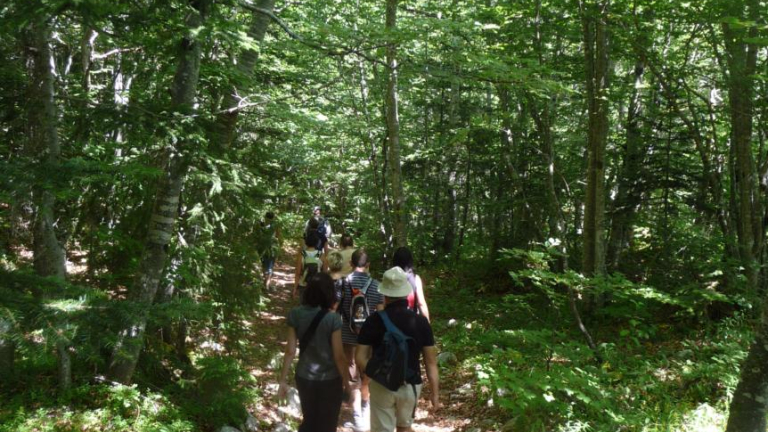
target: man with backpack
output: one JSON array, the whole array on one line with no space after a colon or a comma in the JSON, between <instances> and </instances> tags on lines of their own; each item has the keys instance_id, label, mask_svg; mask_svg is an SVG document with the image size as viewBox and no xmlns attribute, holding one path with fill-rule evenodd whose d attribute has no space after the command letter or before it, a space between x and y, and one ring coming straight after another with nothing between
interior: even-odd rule
<instances>
[{"instance_id":1,"label":"man with backpack","mask_svg":"<svg viewBox=\"0 0 768 432\"><path fill-rule=\"evenodd\" d=\"M368 379L356 365L355 360L355 352L357 345L357 337L359 332L369 315L376 310L383 310L384 299L378 290L379 282L373 279L369 274L369 258L366 251L362 248L357 250L352 254L351 263L354 271L345 278L342 278L340 311L342 316L342 340L346 357L349 364L349 370L351 379L353 416L353 423L344 427L350 427L356 432L362 432L370 429L370 412L368 384Z\"/></svg>"},{"instance_id":2,"label":"man with backpack","mask_svg":"<svg viewBox=\"0 0 768 432\"><path fill-rule=\"evenodd\" d=\"M322 251L327 254L328 250L328 240L332 234L331 224L321 215L321 206L315 206L313 209L313 216L309 219L305 225L305 234L304 232L305 239L311 233L316 233L318 236L318 243L316 247L317 249Z\"/></svg>"},{"instance_id":3,"label":"man with backpack","mask_svg":"<svg viewBox=\"0 0 768 432\"><path fill-rule=\"evenodd\" d=\"M356 355L356 363L370 378L371 432L410 432L422 386L420 368L420 356L423 355L431 390L430 397L433 409L439 409L439 384L436 349L434 345L434 337L430 324L424 316L418 315L408 308L407 297L412 291L406 272L399 267L393 267L384 273L380 291L384 296L386 305L383 311L372 314L363 326L358 336L358 345Z\"/></svg>"}]
</instances>

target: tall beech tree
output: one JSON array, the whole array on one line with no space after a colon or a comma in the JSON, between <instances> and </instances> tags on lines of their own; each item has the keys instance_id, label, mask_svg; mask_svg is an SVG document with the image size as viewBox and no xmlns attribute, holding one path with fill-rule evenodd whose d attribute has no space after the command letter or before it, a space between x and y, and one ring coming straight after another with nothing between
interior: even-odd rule
<instances>
[{"instance_id":1,"label":"tall beech tree","mask_svg":"<svg viewBox=\"0 0 768 432\"><path fill-rule=\"evenodd\" d=\"M397 12L399 0L387 0L385 20L385 27L389 40L386 48L387 74L386 107L387 141L387 175L388 192L391 198L391 217L395 247L407 246L408 228L408 210L406 206L403 184L401 166L400 120L398 104L398 81L397 38L396 30L397 26Z\"/></svg>"},{"instance_id":2,"label":"tall beech tree","mask_svg":"<svg viewBox=\"0 0 768 432\"><path fill-rule=\"evenodd\" d=\"M600 274L605 271L605 226L605 154L609 129L609 109L608 94L610 67L608 18L611 0L591 1L585 0L580 2L580 10L583 29L583 36L586 82L586 96L588 108L587 143L587 177L584 209L583 250L582 272L589 275Z\"/></svg>"},{"instance_id":3,"label":"tall beech tree","mask_svg":"<svg viewBox=\"0 0 768 432\"><path fill-rule=\"evenodd\" d=\"M138 273L131 292L131 300L137 305L136 312L131 321L121 332L119 341L115 347L109 368L109 376L117 381L125 383L130 382L136 367L143 344L147 321L147 308L154 300L168 260L168 246L174 233L174 226L177 218L181 191L188 168L190 153L194 151L196 142L183 138L178 140L172 138L164 152L163 173L158 184L152 214L149 221L150 228L140 261ZM201 60L201 46L198 35L211 6L211 0L191 0L186 12L186 32L179 46L179 58L171 89L171 110L177 122L176 126L189 132L189 124L193 117Z\"/></svg>"}]
</instances>

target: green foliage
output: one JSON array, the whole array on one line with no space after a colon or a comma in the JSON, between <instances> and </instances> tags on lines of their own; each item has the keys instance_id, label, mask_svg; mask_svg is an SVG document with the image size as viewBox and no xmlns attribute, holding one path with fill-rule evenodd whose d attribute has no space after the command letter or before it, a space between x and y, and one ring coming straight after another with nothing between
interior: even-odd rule
<instances>
[{"instance_id":1,"label":"green foliage","mask_svg":"<svg viewBox=\"0 0 768 432\"><path fill-rule=\"evenodd\" d=\"M217 428L224 425L239 425L244 423L247 415L246 406L255 401L259 396L255 389L252 376L233 358L215 356L202 358L196 361L196 377L195 381L180 380L172 391L174 397L189 415L195 418L197 424L212 428Z\"/></svg>"},{"instance_id":2,"label":"green foliage","mask_svg":"<svg viewBox=\"0 0 768 432\"><path fill-rule=\"evenodd\" d=\"M76 387L58 398L35 389L6 399L0 410L0 432L92 432L103 431L107 426L111 431L120 432L144 431L149 432L191 432L197 430L194 424L185 418L184 413L161 393L140 391L136 386L108 385L101 384Z\"/></svg>"}]
</instances>

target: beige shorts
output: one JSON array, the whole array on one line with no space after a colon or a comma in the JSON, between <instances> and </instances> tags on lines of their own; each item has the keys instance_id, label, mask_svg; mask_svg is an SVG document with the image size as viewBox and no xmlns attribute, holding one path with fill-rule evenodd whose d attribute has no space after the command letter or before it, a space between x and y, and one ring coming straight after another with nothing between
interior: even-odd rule
<instances>
[{"instance_id":1,"label":"beige shorts","mask_svg":"<svg viewBox=\"0 0 768 432\"><path fill-rule=\"evenodd\" d=\"M407 384L403 385L396 391L392 391L371 379L369 386L370 392L371 426L371 432L390 432L394 431L396 427L404 428L412 426L413 420L413 416L418 399L423 385L416 385L414 395L414 386Z\"/></svg>"}]
</instances>

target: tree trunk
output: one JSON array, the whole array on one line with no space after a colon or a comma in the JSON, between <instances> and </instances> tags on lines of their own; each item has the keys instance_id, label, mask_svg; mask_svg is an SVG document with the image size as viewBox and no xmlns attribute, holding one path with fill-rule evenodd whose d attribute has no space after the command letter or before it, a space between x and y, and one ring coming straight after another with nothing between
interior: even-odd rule
<instances>
[{"instance_id":1,"label":"tree trunk","mask_svg":"<svg viewBox=\"0 0 768 432\"><path fill-rule=\"evenodd\" d=\"M643 60L638 60L635 65L634 74L634 84L627 115L626 126L626 145L622 159L623 163L617 184L617 194L614 202L610 234L607 251L607 266L614 271L618 266L621 253L626 248L631 237L632 225L641 200L642 190L644 157L647 147L641 133L640 122L643 112L642 86L645 66Z\"/></svg>"},{"instance_id":2,"label":"tree trunk","mask_svg":"<svg viewBox=\"0 0 768 432\"><path fill-rule=\"evenodd\" d=\"M723 29L728 60L731 127L731 144L733 156L736 210L740 257L746 274L750 289L757 290L759 270L757 259L762 249L763 243L762 205L758 194L756 169L752 152L753 77L756 67L757 48L754 44L746 43L744 39L757 37L757 29L753 26L743 30L724 22ZM731 402L726 432L764 432L766 428L766 414L768 410L768 303L764 299L760 324L746 360L742 366L740 379ZM729 2L724 15L757 22L759 18L759 2L755 0Z\"/></svg>"},{"instance_id":3,"label":"tree trunk","mask_svg":"<svg viewBox=\"0 0 768 432\"><path fill-rule=\"evenodd\" d=\"M0 388L14 379L15 348L15 344L12 338L13 323L4 317L0 317Z\"/></svg>"},{"instance_id":4,"label":"tree trunk","mask_svg":"<svg viewBox=\"0 0 768 432\"><path fill-rule=\"evenodd\" d=\"M33 142L41 164L49 171L54 172L58 169L61 152L57 128L58 114L55 102L53 54L50 45L51 30L48 23L42 20L34 26L31 35L34 41L34 63L33 84L35 99L33 110ZM55 195L51 187L40 187L36 192L36 214L33 232L34 238L33 242L34 266L36 273L42 276L66 277L66 257L64 249L56 237L55 228Z\"/></svg>"},{"instance_id":5,"label":"tree trunk","mask_svg":"<svg viewBox=\"0 0 768 432\"><path fill-rule=\"evenodd\" d=\"M34 52L33 91L35 98L32 116L33 143L41 164L49 172L56 172L59 168L61 151L57 128L58 114L55 99L55 63L50 44L52 30L46 17L41 17L32 28L32 35ZM62 279L66 278L66 253L55 233L55 185L40 185L35 192L37 205L33 233L33 258L35 272L41 276L51 276ZM58 356L59 388L66 391L71 385L71 360L68 349L70 344L62 334L56 344Z\"/></svg>"},{"instance_id":6,"label":"tree trunk","mask_svg":"<svg viewBox=\"0 0 768 432\"><path fill-rule=\"evenodd\" d=\"M608 96L609 60L607 19L610 0L605 0L593 5L585 5L584 1L580 2L583 26L586 79L586 95L588 103L588 123L587 146L588 157L587 180L585 198L582 272L587 275L595 275L604 273L605 267L604 241L605 193L605 153L608 131Z\"/></svg>"},{"instance_id":7,"label":"tree trunk","mask_svg":"<svg viewBox=\"0 0 768 432\"><path fill-rule=\"evenodd\" d=\"M407 245L407 212L401 174L399 124L398 103L398 83L397 42L391 41L387 44L386 53L388 72L386 107L388 150L387 155L390 192L392 199L392 221L395 247L403 247ZM389 37L394 37L396 25L398 0L387 0L385 28Z\"/></svg>"},{"instance_id":8,"label":"tree trunk","mask_svg":"<svg viewBox=\"0 0 768 432\"><path fill-rule=\"evenodd\" d=\"M753 28L746 30L735 28L730 24L724 22L723 27L729 73L728 81L731 127L731 145L734 151L735 195L737 220L738 246L741 260L750 289L756 289L759 284L758 277L759 273L758 258L763 246L762 204L759 195L757 170L752 149L753 110L753 76L756 70L757 45L745 43L743 39L747 37L757 37L757 30ZM757 20L759 16L758 10L759 4L756 0L729 1L729 6L725 12L727 16ZM744 17L749 6L749 17Z\"/></svg>"},{"instance_id":9,"label":"tree trunk","mask_svg":"<svg viewBox=\"0 0 768 432\"><path fill-rule=\"evenodd\" d=\"M214 125L213 148L220 151L229 147L235 138L235 130L240 110L240 103L247 94L243 94L240 86L233 84L230 91L225 95L221 105L221 111L218 115ZM236 77L247 80L252 74L259 56L259 51L252 49L245 49L239 56L236 66ZM267 14L254 11L247 35L256 43L262 42L271 19ZM259 0L256 7L267 12L272 12L276 0Z\"/></svg>"},{"instance_id":10,"label":"tree trunk","mask_svg":"<svg viewBox=\"0 0 768 432\"><path fill-rule=\"evenodd\" d=\"M150 229L131 293L132 300L140 306L140 312L134 317L133 322L122 331L114 350L109 368L109 374L112 379L124 383L129 383L134 373L142 346L148 318L147 309L152 303L163 275L168 255L167 249L174 231L174 225L178 216L178 203L188 165L178 151L189 152L190 143L182 141L167 150L164 173L158 185L150 223ZM172 98L172 110L182 117L191 114L193 108L199 75L201 45L195 38L193 31L202 25L211 0L192 0L186 21L188 32L183 39L180 46L180 60L176 70L171 90Z\"/></svg>"}]
</instances>

